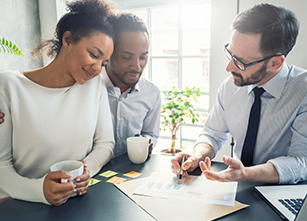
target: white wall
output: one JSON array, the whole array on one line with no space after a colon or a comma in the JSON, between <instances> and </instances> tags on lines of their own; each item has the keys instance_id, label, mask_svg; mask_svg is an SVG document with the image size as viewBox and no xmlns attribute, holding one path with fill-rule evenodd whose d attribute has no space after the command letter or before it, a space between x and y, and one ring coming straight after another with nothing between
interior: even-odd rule
<instances>
[{"instance_id":1,"label":"white wall","mask_svg":"<svg viewBox=\"0 0 307 221\"><path fill-rule=\"evenodd\" d=\"M0 52L0 70L7 70L11 69L23 71L38 68L43 66L43 62L32 58L31 52L37 45L41 39L50 39L53 35L54 28L59 18L65 11L65 7L64 0L0 0L0 18L1 24L0 37L2 37L13 42L23 53L25 57L19 57L6 53ZM44 57L44 63L45 65L49 63L50 59Z\"/></svg>"},{"instance_id":2,"label":"white wall","mask_svg":"<svg viewBox=\"0 0 307 221\"><path fill-rule=\"evenodd\" d=\"M63 0L47 0L49 1L43 0L38 0L39 6L39 17L40 21L41 39L50 39L53 37L56 25L58 21L66 11L66 6ZM43 65L45 66L50 63L52 59L51 59L44 55L43 60Z\"/></svg>"},{"instance_id":3,"label":"white wall","mask_svg":"<svg viewBox=\"0 0 307 221\"><path fill-rule=\"evenodd\" d=\"M18 47L23 53L25 57L18 57L14 55L7 53L3 53L2 48L0 54L0 70L17 70L24 71L35 68L40 67L42 63L40 61L33 59L31 55L31 51L35 48L39 40L40 36L40 25L38 13L38 5L37 0L13 0L0 0L0 22L1 26L0 31L0 36L10 41Z\"/></svg>"}]
</instances>

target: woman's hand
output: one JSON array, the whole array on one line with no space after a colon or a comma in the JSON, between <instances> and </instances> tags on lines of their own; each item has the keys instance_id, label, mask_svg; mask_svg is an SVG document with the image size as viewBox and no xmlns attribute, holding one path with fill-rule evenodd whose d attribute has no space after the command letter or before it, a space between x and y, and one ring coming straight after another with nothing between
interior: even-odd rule
<instances>
[{"instance_id":1,"label":"woman's hand","mask_svg":"<svg viewBox=\"0 0 307 221\"><path fill-rule=\"evenodd\" d=\"M87 191L89 182L91 177L90 178L90 173L88 169L87 170L87 165L85 160L81 160L81 161L84 165L84 171L83 175L76 177L74 183L76 187L75 186L78 195L82 195L86 193Z\"/></svg>"},{"instance_id":2,"label":"woman's hand","mask_svg":"<svg viewBox=\"0 0 307 221\"><path fill-rule=\"evenodd\" d=\"M76 190L72 181L68 180L68 182L66 183L60 183L61 178L62 179L68 179L72 176L70 174L64 171L56 171L48 173L44 180L43 189L44 195L46 199L51 205L58 206L66 202L69 198Z\"/></svg>"}]
</instances>

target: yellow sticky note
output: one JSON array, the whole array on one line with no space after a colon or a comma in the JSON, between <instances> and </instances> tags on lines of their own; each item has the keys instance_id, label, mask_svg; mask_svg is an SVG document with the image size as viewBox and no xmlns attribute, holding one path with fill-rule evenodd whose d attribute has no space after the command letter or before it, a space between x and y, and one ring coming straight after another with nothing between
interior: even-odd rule
<instances>
[{"instance_id":1,"label":"yellow sticky note","mask_svg":"<svg viewBox=\"0 0 307 221\"><path fill-rule=\"evenodd\" d=\"M107 182L117 184L119 184L125 181L127 179L115 176L110 179L105 182Z\"/></svg>"},{"instance_id":2,"label":"yellow sticky note","mask_svg":"<svg viewBox=\"0 0 307 221\"><path fill-rule=\"evenodd\" d=\"M110 178L118 174L119 173L109 170L104 172L100 174L98 175L100 176L104 176L102 177Z\"/></svg>"},{"instance_id":3,"label":"yellow sticky note","mask_svg":"<svg viewBox=\"0 0 307 221\"><path fill-rule=\"evenodd\" d=\"M187 177L183 180L182 184L188 184L191 178Z\"/></svg>"},{"instance_id":4,"label":"yellow sticky note","mask_svg":"<svg viewBox=\"0 0 307 221\"><path fill-rule=\"evenodd\" d=\"M130 178L135 178L141 176L142 176L142 174L134 171L132 171L130 172L122 175Z\"/></svg>"},{"instance_id":5,"label":"yellow sticky note","mask_svg":"<svg viewBox=\"0 0 307 221\"><path fill-rule=\"evenodd\" d=\"M89 182L88 186L92 186L102 181L97 179L91 178Z\"/></svg>"}]
</instances>

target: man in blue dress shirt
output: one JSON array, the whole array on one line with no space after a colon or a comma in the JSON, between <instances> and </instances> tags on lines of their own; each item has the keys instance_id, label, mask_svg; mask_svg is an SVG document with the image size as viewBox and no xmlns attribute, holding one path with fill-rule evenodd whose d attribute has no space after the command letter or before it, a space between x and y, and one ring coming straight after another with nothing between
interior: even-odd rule
<instances>
[{"instance_id":1,"label":"man in blue dress shirt","mask_svg":"<svg viewBox=\"0 0 307 221\"><path fill-rule=\"evenodd\" d=\"M198 138L191 155L183 153L176 155L172 160L172 171L178 175L183 154L187 155L186 160L182 167L184 171L183 176L187 176L188 172L192 171L199 166L206 177L211 180L226 182L230 181L245 182L260 182L286 184L293 184L307 179L307 71L285 63L285 58L295 44L298 33L298 23L293 13L286 9L268 4L259 4L237 15L233 23L233 31L229 43L225 45L225 52L230 61L225 69L232 74L221 85L218 92L217 98L205 124L203 131ZM254 95L253 90L256 86L261 87L265 90L261 97L261 107L258 133L254 146L251 166L245 166L242 162L242 151L249 122L250 111L254 101ZM219 172L211 172L211 160L222 147L228 139L228 133L234 138L235 142L233 153L234 157L224 156L222 161L229 166L226 170Z\"/></svg>"}]
</instances>

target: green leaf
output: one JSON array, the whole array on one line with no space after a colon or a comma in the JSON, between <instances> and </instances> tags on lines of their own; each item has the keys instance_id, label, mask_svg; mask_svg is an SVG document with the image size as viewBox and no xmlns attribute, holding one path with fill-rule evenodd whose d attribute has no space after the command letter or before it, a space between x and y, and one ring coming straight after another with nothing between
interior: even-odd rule
<instances>
[{"instance_id":1,"label":"green leaf","mask_svg":"<svg viewBox=\"0 0 307 221\"><path fill-rule=\"evenodd\" d=\"M176 119L179 118L179 114L178 113L174 113L173 115Z\"/></svg>"},{"instance_id":2,"label":"green leaf","mask_svg":"<svg viewBox=\"0 0 307 221\"><path fill-rule=\"evenodd\" d=\"M19 50L17 46L10 41L3 38L2 38L0 42L0 44L3 50L3 53L7 52L8 53L13 54L17 56L24 56L22 52ZM1 49L0 51L1 53Z\"/></svg>"}]
</instances>

